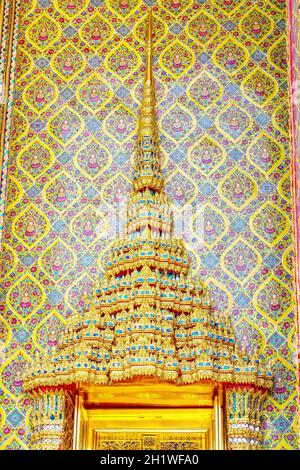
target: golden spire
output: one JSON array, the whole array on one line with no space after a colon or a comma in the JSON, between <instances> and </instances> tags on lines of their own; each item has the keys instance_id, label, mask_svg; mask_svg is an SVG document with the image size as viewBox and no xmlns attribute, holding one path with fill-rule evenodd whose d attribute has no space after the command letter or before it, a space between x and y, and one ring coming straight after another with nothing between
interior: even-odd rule
<instances>
[{"instance_id":1,"label":"golden spire","mask_svg":"<svg viewBox=\"0 0 300 470\"><path fill-rule=\"evenodd\" d=\"M156 191L160 191L163 187L163 180L160 165L160 157L158 133L156 120L155 91L154 79L152 63L152 38L153 34L152 27L152 11L150 7L148 17L148 23L146 39L146 67L139 122L137 145L137 154L135 168L135 174L133 180L134 189L138 191L142 191L147 188Z\"/></svg>"},{"instance_id":2,"label":"golden spire","mask_svg":"<svg viewBox=\"0 0 300 470\"><path fill-rule=\"evenodd\" d=\"M151 8L149 9L148 18L147 34L146 43L146 69L145 82L149 82L154 83L153 75L152 62L152 41L153 33L152 28L153 30L152 17L152 10Z\"/></svg>"},{"instance_id":3,"label":"golden spire","mask_svg":"<svg viewBox=\"0 0 300 470\"><path fill-rule=\"evenodd\" d=\"M142 102L140 114L138 138L139 141L145 137L153 137L157 138L156 112L155 107L155 91L152 61L152 38L153 34L152 29L152 10L150 7L148 15L148 22L146 42L146 70L144 80L144 85L142 97Z\"/></svg>"}]
</instances>

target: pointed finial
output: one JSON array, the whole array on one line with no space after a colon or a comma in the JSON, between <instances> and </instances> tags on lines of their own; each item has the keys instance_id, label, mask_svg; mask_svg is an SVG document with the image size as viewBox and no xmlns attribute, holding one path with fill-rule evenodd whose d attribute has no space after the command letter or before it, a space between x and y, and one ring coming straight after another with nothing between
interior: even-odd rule
<instances>
[{"instance_id":1,"label":"pointed finial","mask_svg":"<svg viewBox=\"0 0 300 470\"><path fill-rule=\"evenodd\" d=\"M142 141L141 140L146 137L149 138L157 137L156 113L155 106L155 95L154 80L152 62L152 9L150 8L148 13L148 17L146 39L146 70L144 80L144 87L143 92L139 126L138 140Z\"/></svg>"},{"instance_id":2,"label":"pointed finial","mask_svg":"<svg viewBox=\"0 0 300 470\"><path fill-rule=\"evenodd\" d=\"M150 7L148 11L148 15L146 39L146 66L139 123L137 145L137 153L134 179L133 181L134 189L140 191L149 188L155 191L161 191L164 184L161 171L159 144L156 116L155 92L153 68L152 63L152 38L153 34L152 27L152 11Z\"/></svg>"},{"instance_id":3,"label":"pointed finial","mask_svg":"<svg viewBox=\"0 0 300 470\"><path fill-rule=\"evenodd\" d=\"M152 47L152 9L150 6L148 13L148 23L147 38L147 42L148 46Z\"/></svg>"},{"instance_id":4,"label":"pointed finial","mask_svg":"<svg viewBox=\"0 0 300 470\"><path fill-rule=\"evenodd\" d=\"M153 76L152 61L152 34L153 36L152 28L152 8L149 8L148 17L147 33L146 44L146 72L144 82L149 82L153 84L154 82Z\"/></svg>"}]
</instances>

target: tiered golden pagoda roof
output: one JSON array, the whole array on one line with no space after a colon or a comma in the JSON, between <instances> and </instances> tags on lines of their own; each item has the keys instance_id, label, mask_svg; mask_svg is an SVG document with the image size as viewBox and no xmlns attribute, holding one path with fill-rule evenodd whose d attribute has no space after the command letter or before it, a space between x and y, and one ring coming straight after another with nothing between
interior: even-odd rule
<instances>
[{"instance_id":1,"label":"tiered golden pagoda roof","mask_svg":"<svg viewBox=\"0 0 300 470\"><path fill-rule=\"evenodd\" d=\"M155 110L155 92L152 65L152 21L150 12L149 19L146 52L146 70L139 125L136 162L133 183L133 191L128 203L126 235L113 243L107 263L105 276L95 283L91 301L87 299L84 312L72 316L61 336L57 348L45 356L38 356L24 377L24 389L35 390L45 387L71 387L79 383L103 385L145 376L181 384L186 384L210 380L230 384L250 384L260 388L269 389L272 384L272 372L260 363L257 357L250 358L244 353L238 351L232 326L229 317L212 314L209 294L202 282L191 277L189 261L183 240L174 238L172 211L164 190L164 183L161 170L159 143Z\"/></svg>"}]
</instances>

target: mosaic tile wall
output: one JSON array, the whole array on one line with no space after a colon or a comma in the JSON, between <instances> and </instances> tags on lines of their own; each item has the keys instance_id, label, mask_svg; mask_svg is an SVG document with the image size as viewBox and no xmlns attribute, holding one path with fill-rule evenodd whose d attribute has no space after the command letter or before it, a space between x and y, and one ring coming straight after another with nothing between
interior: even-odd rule
<instances>
[{"instance_id":1,"label":"mosaic tile wall","mask_svg":"<svg viewBox=\"0 0 300 470\"><path fill-rule=\"evenodd\" d=\"M54 342L67 316L81 307L82 294L102 270L110 239L109 214L130 188L130 175L144 66L144 28L147 4L154 7L155 74L157 87L158 113L167 190L178 212L188 203L192 209L189 244L192 265L211 288L215 308L221 312L230 311L240 343L251 353L257 349L274 362L275 386L265 410L265 447L293 449L298 446L296 434L297 397L296 348L296 318L293 274L293 228L291 182L291 153L289 111L289 58L286 33L287 7L285 0L154 0L21 0L12 130L10 140L9 169L2 257L3 291L6 301L2 306L0 329L2 353L0 431L2 448L26 448L29 439L28 424L30 405L22 390L22 369L37 348L42 350ZM201 239L198 227L204 221Z\"/></svg>"}]
</instances>

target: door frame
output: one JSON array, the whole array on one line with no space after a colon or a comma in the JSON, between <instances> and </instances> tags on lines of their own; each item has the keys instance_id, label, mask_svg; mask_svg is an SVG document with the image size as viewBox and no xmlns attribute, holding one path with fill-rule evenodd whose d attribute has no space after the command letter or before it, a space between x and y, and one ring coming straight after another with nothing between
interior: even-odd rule
<instances>
[{"instance_id":1,"label":"door frame","mask_svg":"<svg viewBox=\"0 0 300 470\"><path fill-rule=\"evenodd\" d=\"M205 433L205 449L224 450L225 446L224 404L222 387L209 382L203 384L179 386L145 380L110 386L89 387L86 383L79 387L75 400L75 407L73 445L73 450L90 450L95 449L97 438L100 432L118 432L122 433L145 432L155 433L178 432L184 433L195 432Z\"/></svg>"}]
</instances>

